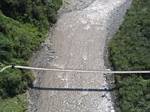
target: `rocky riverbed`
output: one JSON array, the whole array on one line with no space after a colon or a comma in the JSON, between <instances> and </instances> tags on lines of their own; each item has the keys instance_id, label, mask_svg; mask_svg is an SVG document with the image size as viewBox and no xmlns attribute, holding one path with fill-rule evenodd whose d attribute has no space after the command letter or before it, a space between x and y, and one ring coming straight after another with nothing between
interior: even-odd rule
<instances>
[{"instance_id":1,"label":"rocky riverbed","mask_svg":"<svg viewBox=\"0 0 150 112\"><path fill-rule=\"evenodd\" d=\"M107 59L107 42L114 34L116 32L122 21L127 8L130 6L131 0L65 0L63 8L59 12L59 17L58 21L53 29L52 28L48 37L45 42L41 46L41 50L36 53L33 57L31 61L31 66L52 68L69 69L94 70L102 70L107 69L108 62ZM29 111L32 112L115 112L114 102L110 91L101 91L101 90L110 86L113 81L110 83L108 83L107 74L89 73L63 72L51 72L37 71L33 71L36 77L33 88L29 92Z\"/></svg>"}]
</instances>

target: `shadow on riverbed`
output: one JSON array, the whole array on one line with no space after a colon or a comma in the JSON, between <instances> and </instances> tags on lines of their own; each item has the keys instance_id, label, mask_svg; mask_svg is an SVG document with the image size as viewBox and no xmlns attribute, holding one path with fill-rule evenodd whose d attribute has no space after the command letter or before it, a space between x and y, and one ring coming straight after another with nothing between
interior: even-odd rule
<instances>
[{"instance_id":1,"label":"shadow on riverbed","mask_svg":"<svg viewBox=\"0 0 150 112\"><path fill-rule=\"evenodd\" d=\"M75 91L88 92L110 92L115 90L115 88L108 88L98 89L94 89L90 88L92 89L88 88L56 88L42 87L32 87L31 89L43 91L42 90L46 91L44 90L49 91Z\"/></svg>"}]
</instances>

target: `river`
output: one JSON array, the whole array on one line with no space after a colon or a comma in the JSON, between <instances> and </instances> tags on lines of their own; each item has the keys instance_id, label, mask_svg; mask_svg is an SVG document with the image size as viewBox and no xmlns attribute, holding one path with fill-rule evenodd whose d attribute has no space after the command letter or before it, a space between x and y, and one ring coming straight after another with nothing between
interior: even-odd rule
<instances>
[{"instance_id":1,"label":"river","mask_svg":"<svg viewBox=\"0 0 150 112\"><path fill-rule=\"evenodd\" d=\"M130 6L131 0L70 0L72 1L67 0L65 5L59 12L59 17L55 27L51 30L49 35L45 42L41 45L42 47L40 51L38 51L32 59L32 66L52 68L69 69L94 70L102 70L107 69L104 57L106 56L105 51L107 40L112 37L119 27L123 19L123 17L128 7ZM29 110L32 112L115 112L114 103L112 99L111 92L103 91L99 91L104 88L109 88L106 78L104 74L92 73L61 72L53 72L33 71L36 77L36 81L34 83L34 88L30 92L30 103Z\"/></svg>"}]
</instances>

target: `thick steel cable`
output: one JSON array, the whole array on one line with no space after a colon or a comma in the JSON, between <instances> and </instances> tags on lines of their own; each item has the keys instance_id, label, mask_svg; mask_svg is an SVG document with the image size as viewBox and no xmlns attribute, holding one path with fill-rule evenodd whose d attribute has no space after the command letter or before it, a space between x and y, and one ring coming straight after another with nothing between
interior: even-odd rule
<instances>
[{"instance_id":1,"label":"thick steel cable","mask_svg":"<svg viewBox=\"0 0 150 112\"><path fill-rule=\"evenodd\" d=\"M7 66L3 67L0 71L1 72L5 71L7 69L12 67L12 65Z\"/></svg>"},{"instance_id":2,"label":"thick steel cable","mask_svg":"<svg viewBox=\"0 0 150 112\"><path fill-rule=\"evenodd\" d=\"M106 70L108 69L104 70L86 70L72 69L60 69L56 68L56 69L51 68L53 69L47 68L42 68L34 67L24 66L14 65L11 65L7 66L1 69L0 72L2 72L9 68L24 69L28 70L32 70L47 71L62 72L71 72L86 73L96 73L111 74L149 74L150 72L150 71L116 71Z\"/></svg>"}]
</instances>

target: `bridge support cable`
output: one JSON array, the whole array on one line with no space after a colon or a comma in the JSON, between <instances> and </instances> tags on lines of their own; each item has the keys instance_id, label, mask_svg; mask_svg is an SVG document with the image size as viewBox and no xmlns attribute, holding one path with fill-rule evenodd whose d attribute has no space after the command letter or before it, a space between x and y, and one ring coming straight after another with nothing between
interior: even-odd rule
<instances>
[{"instance_id":1,"label":"bridge support cable","mask_svg":"<svg viewBox=\"0 0 150 112\"><path fill-rule=\"evenodd\" d=\"M150 71L113 71L108 69L104 70L87 70L73 69L66 69L52 68L42 68L34 67L24 66L14 65L10 65L8 66L7 66L1 69L0 72L2 72L9 68L16 69L20 69L31 70L46 71L62 72L71 72L86 73L96 73L111 74L149 74L150 72Z\"/></svg>"}]
</instances>

